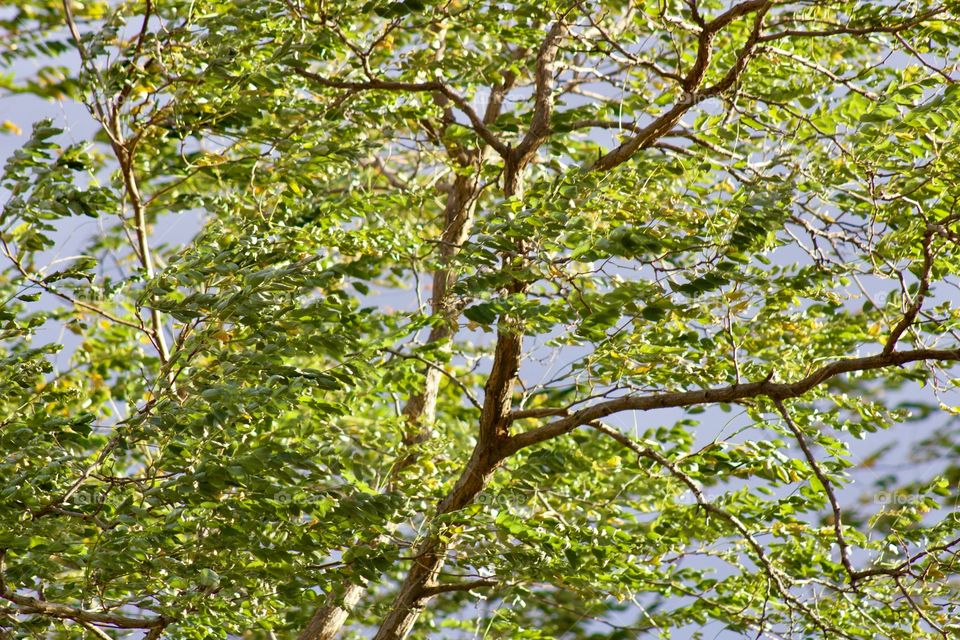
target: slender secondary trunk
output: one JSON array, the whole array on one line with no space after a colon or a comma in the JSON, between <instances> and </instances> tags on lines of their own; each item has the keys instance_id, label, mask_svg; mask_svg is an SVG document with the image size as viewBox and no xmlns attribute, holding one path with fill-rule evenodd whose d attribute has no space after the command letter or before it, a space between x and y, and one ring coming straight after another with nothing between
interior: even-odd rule
<instances>
[{"instance_id":1,"label":"slender secondary trunk","mask_svg":"<svg viewBox=\"0 0 960 640\"><path fill-rule=\"evenodd\" d=\"M458 304L449 296L449 290L456 281L457 274L450 264L472 228L474 204L479 190L475 176L457 176L451 186L444 213L445 226L441 235L439 252L440 266L433 274L433 290L431 300L431 311L438 320L432 328L428 337L428 344L436 344L448 340L457 331ZM425 371L424 383L420 390L411 395L402 411L408 422L408 431L405 437L405 444L414 444L427 436L429 424L435 419L437 396L443 373L435 367L428 367ZM395 473L412 463L413 459L405 458L394 471Z\"/></svg>"},{"instance_id":2,"label":"slender secondary trunk","mask_svg":"<svg viewBox=\"0 0 960 640\"><path fill-rule=\"evenodd\" d=\"M359 583L347 583L343 593L339 598L328 597L327 602L324 606L318 608L308 625L298 636L298 640L330 640L335 637L346 621L352 608L356 606L366 589L366 585Z\"/></svg>"}]
</instances>

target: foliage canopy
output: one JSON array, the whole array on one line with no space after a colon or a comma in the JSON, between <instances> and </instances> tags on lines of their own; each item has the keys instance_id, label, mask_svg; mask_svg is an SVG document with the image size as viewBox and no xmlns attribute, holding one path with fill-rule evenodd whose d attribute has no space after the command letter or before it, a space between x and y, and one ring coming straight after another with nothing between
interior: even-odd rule
<instances>
[{"instance_id":1,"label":"foliage canopy","mask_svg":"<svg viewBox=\"0 0 960 640\"><path fill-rule=\"evenodd\" d=\"M924 0L882 2L738 0L468 2L463 0L24 2L0 7L0 55L11 71L0 79L5 94L85 104L96 133L79 143L49 120L36 122L2 170L0 372L0 637L259 638L407 637L570 638L709 637L948 639L960 636L960 535L952 374L960 357L958 328L960 97L953 64L960 40L954 7ZM77 255L61 255L70 229L85 237ZM901 450L865 455L889 440L896 433Z\"/></svg>"}]
</instances>

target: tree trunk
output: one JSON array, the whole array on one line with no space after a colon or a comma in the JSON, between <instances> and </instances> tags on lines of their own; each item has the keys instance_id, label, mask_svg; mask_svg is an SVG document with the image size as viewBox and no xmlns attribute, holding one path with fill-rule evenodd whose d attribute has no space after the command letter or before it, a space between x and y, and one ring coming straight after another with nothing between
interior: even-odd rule
<instances>
[{"instance_id":1,"label":"tree trunk","mask_svg":"<svg viewBox=\"0 0 960 640\"><path fill-rule=\"evenodd\" d=\"M430 598L424 596L425 588L435 583L443 564L448 545L434 535L423 540L416 548L413 563L395 599L391 610L381 625L374 640L401 640L407 636ZM487 484L502 457L499 447L478 443L470 459L454 487L438 508L439 515L458 510L471 503Z\"/></svg>"},{"instance_id":2,"label":"tree trunk","mask_svg":"<svg viewBox=\"0 0 960 640\"><path fill-rule=\"evenodd\" d=\"M458 510L471 503L487 484L496 468L504 458L511 399L520 361L522 335L504 320L499 330L493 366L486 384L478 441L470 458L451 491L439 505L437 511L440 515ZM401 640L409 634L429 599L424 590L435 583L443 564L448 545L436 536L429 536L417 546L413 563L395 599L390 611L377 632L374 640Z\"/></svg>"},{"instance_id":3,"label":"tree trunk","mask_svg":"<svg viewBox=\"0 0 960 640\"><path fill-rule=\"evenodd\" d=\"M354 583L345 584L345 590L341 599L334 599L333 596L328 597L327 602L324 606L318 608L307 627L299 635L297 640L333 640L347 619L351 610L359 601L366 589L365 585Z\"/></svg>"}]
</instances>

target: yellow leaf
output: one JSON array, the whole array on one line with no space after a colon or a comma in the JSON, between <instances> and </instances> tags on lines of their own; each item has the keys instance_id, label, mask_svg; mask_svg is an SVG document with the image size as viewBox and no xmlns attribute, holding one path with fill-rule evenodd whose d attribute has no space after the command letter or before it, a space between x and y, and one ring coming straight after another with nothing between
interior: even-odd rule
<instances>
[{"instance_id":1,"label":"yellow leaf","mask_svg":"<svg viewBox=\"0 0 960 640\"><path fill-rule=\"evenodd\" d=\"M945 411L953 415L960 415L960 406L953 406L947 405L941 402L939 405L940 409Z\"/></svg>"},{"instance_id":2,"label":"yellow leaf","mask_svg":"<svg viewBox=\"0 0 960 640\"><path fill-rule=\"evenodd\" d=\"M12 133L15 135L22 135L22 129L14 123L8 120L4 120L0 125L0 129L3 129L5 132Z\"/></svg>"}]
</instances>

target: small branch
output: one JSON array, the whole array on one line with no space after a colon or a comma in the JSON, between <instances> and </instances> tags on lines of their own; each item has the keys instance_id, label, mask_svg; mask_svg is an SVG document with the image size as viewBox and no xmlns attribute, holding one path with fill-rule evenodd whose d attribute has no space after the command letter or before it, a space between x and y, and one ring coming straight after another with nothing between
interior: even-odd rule
<instances>
[{"instance_id":1,"label":"small branch","mask_svg":"<svg viewBox=\"0 0 960 640\"><path fill-rule=\"evenodd\" d=\"M397 81L389 81L374 79L361 82L336 80L330 79L300 67L293 67L295 73L324 87L354 91L368 91L375 90L420 93L438 93L444 96L452 102L468 117L475 132L502 156L507 156L510 152L509 147L495 136L485 124L482 119L464 98L442 83L435 81L417 83Z\"/></svg>"},{"instance_id":2,"label":"small branch","mask_svg":"<svg viewBox=\"0 0 960 640\"><path fill-rule=\"evenodd\" d=\"M63 494L53 500L45 506L32 513L32 519L37 520L53 512L71 498L84 483L93 475L95 470L101 465L115 448L120 445L123 440L123 435L118 430L104 446L93 463L88 466ZM159 394L152 399L148 401L135 414L114 426L117 427L141 417L146 417L159 400Z\"/></svg>"},{"instance_id":3,"label":"small branch","mask_svg":"<svg viewBox=\"0 0 960 640\"><path fill-rule=\"evenodd\" d=\"M31 274L27 271L4 238L0 237L0 244L4 254L11 262L17 270L27 281L49 293L77 307L87 310L100 316L109 321L141 331L150 337L150 332L145 326L120 318L97 306L66 294Z\"/></svg>"},{"instance_id":4,"label":"small branch","mask_svg":"<svg viewBox=\"0 0 960 640\"><path fill-rule=\"evenodd\" d=\"M114 150L121 167L121 173L126 193L129 199L134 215L134 230L136 235L137 249L141 264L148 279L152 279L155 274L152 254L149 245L145 208L133 164L133 157L126 147L118 124L114 124L114 137L122 142L114 144ZM170 354L166 342L161 314L157 309L150 308L151 326L151 337L157 350L162 366L169 361Z\"/></svg>"},{"instance_id":5,"label":"small branch","mask_svg":"<svg viewBox=\"0 0 960 640\"><path fill-rule=\"evenodd\" d=\"M903 596L907 601L910 606L917 614L920 618L938 632L942 636L943 640L949 640L949 636L943 627L937 624L926 615L922 609L920 609L909 592L904 586L899 575L893 577L895 583Z\"/></svg>"},{"instance_id":6,"label":"small branch","mask_svg":"<svg viewBox=\"0 0 960 640\"><path fill-rule=\"evenodd\" d=\"M918 289L914 299L899 322L893 327L882 352L886 354L892 352L903 333L912 325L920 311L930 286L930 276L933 263L933 255L931 246L934 229L928 228L923 238L922 244L923 262L920 275ZM905 296L907 292L903 291Z\"/></svg>"},{"instance_id":7,"label":"small branch","mask_svg":"<svg viewBox=\"0 0 960 640\"><path fill-rule=\"evenodd\" d=\"M471 404L476 408L482 410L482 406L480 402L464 384L455 376L442 367L435 363L415 354L408 354L392 349L388 348L384 350L400 358L416 360L439 372L448 378L460 389Z\"/></svg>"},{"instance_id":8,"label":"small branch","mask_svg":"<svg viewBox=\"0 0 960 640\"><path fill-rule=\"evenodd\" d=\"M407 191L410 187L409 182L402 180L392 171L388 168L381 158L374 156L373 163L378 172L385 177L390 186L402 191Z\"/></svg>"},{"instance_id":9,"label":"small branch","mask_svg":"<svg viewBox=\"0 0 960 640\"><path fill-rule=\"evenodd\" d=\"M844 86L849 90L862 96L872 101L876 101L880 100L880 96L870 91L862 89L853 84L850 79L839 76L827 68L815 62L793 53L777 47L768 46L763 48L764 52L765 50L793 61L809 69L825 76L834 83Z\"/></svg>"},{"instance_id":10,"label":"small branch","mask_svg":"<svg viewBox=\"0 0 960 640\"><path fill-rule=\"evenodd\" d=\"M144 205L134 168L133 146L125 139L121 125L121 109L130 86L126 85L118 94L114 103L108 108L101 104L95 93L89 105L110 141L111 147L119 164L125 192L133 209L136 240L135 251L148 278L152 278L154 274L153 262L148 243ZM63 0L62 4L67 25L82 62L98 80L100 88L107 86L84 45L71 8L71 0ZM170 360L160 312L151 308L151 327L148 334L156 349L162 364ZM153 0L148 0L131 62L139 55L149 24Z\"/></svg>"},{"instance_id":11,"label":"small branch","mask_svg":"<svg viewBox=\"0 0 960 640\"><path fill-rule=\"evenodd\" d=\"M685 0L687 5L690 10L692 19L696 24L702 28L706 28L706 23L700 12L697 0Z\"/></svg>"},{"instance_id":12,"label":"small branch","mask_svg":"<svg viewBox=\"0 0 960 640\"><path fill-rule=\"evenodd\" d=\"M421 592L421 597L426 598L430 598L444 593L466 591L482 588L498 586L499 582L491 579L480 579L474 581L455 583L424 586Z\"/></svg>"},{"instance_id":13,"label":"small branch","mask_svg":"<svg viewBox=\"0 0 960 640\"><path fill-rule=\"evenodd\" d=\"M772 4L772 0L749 0L731 8L710 22L701 30L698 40L697 58L693 66L683 79L683 94L670 108L633 136L595 161L589 169L597 171L607 171L629 160L639 149L649 147L668 132L688 110L696 104L725 92L736 83L751 58L760 39L764 19ZM756 13L750 35L738 54L734 63L724 76L716 84L704 89L698 89L706 74L712 55L712 42L717 33L731 22L752 12Z\"/></svg>"},{"instance_id":14,"label":"small branch","mask_svg":"<svg viewBox=\"0 0 960 640\"><path fill-rule=\"evenodd\" d=\"M842 512L831 483L829 479L820 466L808 444L802 431L791 418L781 399L775 397L774 404L797 441L810 467L822 486L827 497L833 513L833 523L835 535L840 551L841 561L847 573L852 584L856 583L857 574L851 563L850 556L850 547L843 534Z\"/></svg>"},{"instance_id":15,"label":"small branch","mask_svg":"<svg viewBox=\"0 0 960 640\"><path fill-rule=\"evenodd\" d=\"M767 42L790 37L825 37L839 35L867 35L879 33L889 33L894 34L918 26L928 19L933 17L946 10L944 6L938 6L916 16L911 20L895 25L883 25L863 27L838 26L834 28L814 30L805 30L787 29L762 36L759 42Z\"/></svg>"},{"instance_id":16,"label":"small branch","mask_svg":"<svg viewBox=\"0 0 960 640\"><path fill-rule=\"evenodd\" d=\"M152 0L146 0L142 22L135 44L133 52L129 59L127 67L128 73L134 69L141 52L146 37L153 8ZM117 95L114 105L114 109L119 109L126 100L133 86L127 81L123 88Z\"/></svg>"},{"instance_id":17,"label":"small branch","mask_svg":"<svg viewBox=\"0 0 960 640\"><path fill-rule=\"evenodd\" d=\"M824 631L829 631L839 636L853 640L852 636L828 625L812 610L794 595L784 580L785 576L775 567L767 556L762 546L737 516L719 507L707 499L698 483L673 462L655 450L641 445L615 429L597 421L591 421L588 426L606 435L632 451L641 459L649 459L663 468L691 492L700 508L724 521L738 533L752 550L758 562L763 569L769 584L775 587L785 599L810 618Z\"/></svg>"},{"instance_id":18,"label":"small branch","mask_svg":"<svg viewBox=\"0 0 960 640\"><path fill-rule=\"evenodd\" d=\"M484 124L493 124L501 114L504 101L516 81L517 77L513 71L507 70L503 75L503 79L502 83L492 88L490 92L483 118Z\"/></svg>"},{"instance_id":19,"label":"small branch","mask_svg":"<svg viewBox=\"0 0 960 640\"><path fill-rule=\"evenodd\" d=\"M562 15L555 22L542 42L537 55L535 69L534 108L529 128L518 145L514 148L508 147L508 153L504 155L503 182L503 192L506 197L518 195L521 189L520 175L524 169L550 134L552 116L554 108L555 68L554 64L559 53L559 42L568 31Z\"/></svg>"},{"instance_id":20,"label":"small branch","mask_svg":"<svg viewBox=\"0 0 960 640\"><path fill-rule=\"evenodd\" d=\"M101 640L113 640L113 638L105 632L92 624L88 622L77 622L79 625L95 636Z\"/></svg>"},{"instance_id":21,"label":"small branch","mask_svg":"<svg viewBox=\"0 0 960 640\"><path fill-rule=\"evenodd\" d=\"M955 84L956 82L946 71L927 62L918 51L897 32L893 35L899 43L908 51L912 54L917 61L927 68L941 76L949 84Z\"/></svg>"},{"instance_id":22,"label":"small branch","mask_svg":"<svg viewBox=\"0 0 960 640\"><path fill-rule=\"evenodd\" d=\"M105 625L120 629L151 629L166 625L169 621L161 616L149 618L136 618L119 614L91 611L20 595L3 590L0 594L0 599L6 600L17 606L24 613L44 615L55 618L71 620L81 624L96 624Z\"/></svg>"},{"instance_id":23,"label":"small branch","mask_svg":"<svg viewBox=\"0 0 960 640\"><path fill-rule=\"evenodd\" d=\"M99 70L90 57L86 48L83 43L72 9L71 4L72 0L62 0L62 4L64 11L65 20L70 34L78 53L82 65L88 68L89 73L97 78L101 87L105 84ZM98 118L103 122L107 120L105 111L96 95L96 90L94 90L94 98L91 105ZM111 131L106 131L107 135L110 136L112 142L114 142Z\"/></svg>"},{"instance_id":24,"label":"small branch","mask_svg":"<svg viewBox=\"0 0 960 640\"><path fill-rule=\"evenodd\" d=\"M904 575L909 572L912 566L917 562L933 554L940 552L948 552L953 553L951 549L960 544L960 538L957 538L945 544L935 546L917 553L895 567L880 567L858 571L855 578L860 579L883 575L892 577Z\"/></svg>"},{"instance_id":25,"label":"small branch","mask_svg":"<svg viewBox=\"0 0 960 640\"><path fill-rule=\"evenodd\" d=\"M587 128L614 129L628 131L636 133L642 132L643 128L633 121L625 121L621 122L615 121L596 119L585 119L574 122L568 126L570 130L577 130Z\"/></svg>"}]
</instances>

